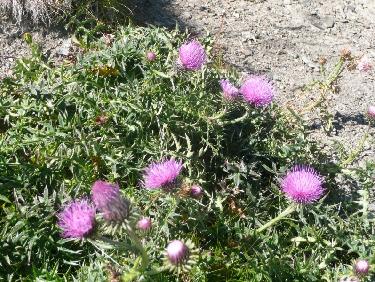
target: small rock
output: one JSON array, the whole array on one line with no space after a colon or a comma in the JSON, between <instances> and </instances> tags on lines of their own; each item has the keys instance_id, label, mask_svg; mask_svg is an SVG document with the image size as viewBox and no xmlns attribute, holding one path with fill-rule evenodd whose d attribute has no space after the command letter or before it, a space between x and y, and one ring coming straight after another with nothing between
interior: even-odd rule
<instances>
[{"instance_id":1,"label":"small rock","mask_svg":"<svg viewBox=\"0 0 375 282\"><path fill-rule=\"evenodd\" d=\"M319 68L319 65L318 64L313 62L307 57L303 55L302 54L301 58L304 63L308 66L313 69Z\"/></svg>"},{"instance_id":2,"label":"small rock","mask_svg":"<svg viewBox=\"0 0 375 282\"><path fill-rule=\"evenodd\" d=\"M69 39L67 39L63 41L61 47L57 49L56 54L64 56L68 56L70 53L70 52L72 45L72 41L69 37Z\"/></svg>"},{"instance_id":3,"label":"small rock","mask_svg":"<svg viewBox=\"0 0 375 282\"><path fill-rule=\"evenodd\" d=\"M324 29L333 28L335 24L334 18L330 17L324 17L320 18L319 16L311 16L309 19L310 23L314 26L322 30Z\"/></svg>"},{"instance_id":4,"label":"small rock","mask_svg":"<svg viewBox=\"0 0 375 282\"><path fill-rule=\"evenodd\" d=\"M323 18L322 19L322 27L326 29L329 28L333 28L335 24L334 18L330 17L325 17Z\"/></svg>"}]
</instances>

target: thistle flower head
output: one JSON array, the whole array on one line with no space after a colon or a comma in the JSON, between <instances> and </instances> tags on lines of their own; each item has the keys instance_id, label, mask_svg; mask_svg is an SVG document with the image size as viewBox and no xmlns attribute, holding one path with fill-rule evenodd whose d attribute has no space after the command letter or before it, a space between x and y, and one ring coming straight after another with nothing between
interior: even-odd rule
<instances>
[{"instance_id":1,"label":"thistle flower head","mask_svg":"<svg viewBox=\"0 0 375 282\"><path fill-rule=\"evenodd\" d=\"M107 221L121 221L127 218L129 214L129 208L130 204L126 199L122 198L120 192L118 184L113 184L102 180L98 180L93 184L92 189L92 199L94 203L97 208L102 214L103 218Z\"/></svg>"},{"instance_id":2,"label":"thistle flower head","mask_svg":"<svg viewBox=\"0 0 375 282\"><path fill-rule=\"evenodd\" d=\"M156 54L154 52L150 51L147 53L147 57L148 61L154 61L156 58Z\"/></svg>"},{"instance_id":3,"label":"thistle flower head","mask_svg":"<svg viewBox=\"0 0 375 282\"><path fill-rule=\"evenodd\" d=\"M202 196L203 192L203 190L201 186L197 185L193 185L191 188L190 192L192 197L198 198Z\"/></svg>"},{"instance_id":4,"label":"thistle flower head","mask_svg":"<svg viewBox=\"0 0 375 282\"><path fill-rule=\"evenodd\" d=\"M160 188L167 188L171 185L175 183L181 171L182 167L182 162L177 161L173 159L166 160L158 163L153 163L148 166L145 170L143 177L143 184L146 189L154 190Z\"/></svg>"},{"instance_id":5,"label":"thistle flower head","mask_svg":"<svg viewBox=\"0 0 375 282\"><path fill-rule=\"evenodd\" d=\"M288 198L297 203L304 204L308 204L316 201L320 199L324 193L324 189L322 186L323 180L316 170L309 166L301 166L297 165L290 170L282 180L281 184L282 190Z\"/></svg>"},{"instance_id":6,"label":"thistle flower head","mask_svg":"<svg viewBox=\"0 0 375 282\"><path fill-rule=\"evenodd\" d=\"M147 217L145 217L141 219L137 222L137 228L143 231L147 231L147 230L151 229L152 225L151 219Z\"/></svg>"},{"instance_id":7,"label":"thistle flower head","mask_svg":"<svg viewBox=\"0 0 375 282\"><path fill-rule=\"evenodd\" d=\"M189 254L189 249L182 241L178 240L173 240L168 244L167 249L167 255L168 259L172 264L177 265L181 263L188 258Z\"/></svg>"},{"instance_id":8,"label":"thistle flower head","mask_svg":"<svg viewBox=\"0 0 375 282\"><path fill-rule=\"evenodd\" d=\"M368 111L368 116L373 119L375 119L375 106L369 106Z\"/></svg>"},{"instance_id":9,"label":"thistle flower head","mask_svg":"<svg viewBox=\"0 0 375 282\"><path fill-rule=\"evenodd\" d=\"M245 101L252 105L256 107L262 107L266 106L270 104L274 98L275 94L275 89L273 85L266 77L262 76L250 76L243 84L240 89L240 93L242 94Z\"/></svg>"},{"instance_id":10,"label":"thistle flower head","mask_svg":"<svg viewBox=\"0 0 375 282\"><path fill-rule=\"evenodd\" d=\"M169 243L165 252L165 256L163 259L170 271L179 273L181 272L186 272L190 270L192 265L196 262L198 250L195 248L193 243L189 240L185 241L179 240L174 240Z\"/></svg>"},{"instance_id":11,"label":"thistle flower head","mask_svg":"<svg viewBox=\"0 0 375 282\"><path fill-rule=\"evenodd\" d=\"M95 209L93 205L86 199L82 199L74 201L67 204L61 212L57 215L58 219L58 225L62 230L61 237L68 238L82 238L86 237L90 235L94 229L95 225Z\"/></svg>"},{"instance_id":12,"label":"thistle flower head","mask_svg":"<svg viewBox=\"0 0 375 282\"><path fill-rule=\"evenodd\" d=\"M228 79L223 79L219 81L223 94L224 98L225 98L228 100L232 100L238 97L239 91L239 89L234 86Z\"/></svg>"},{"instance_id":13,"label":"thistle flower head","mask_svg":"<svg viewBox=\"0 0 375 282\"><path fill-rule=\"evenodd\" d=\"M360 259L355 262L354 270L357 275L361 276L363 275L367 275L369 271L370 266L368 261L366 260Z\"/></svg>"},{"instance_id":14,"label":"thistle flower head","mask_svg":"<svg viewBox=\"0 0 375 282\"><path fill-rule=\"evenodd\" d=\"M364 72L365 73L371 71L373 67L369 59L365 56L363 56L359 61L357 67L357 68L360 72Z\"/></svg>"},{"instance_id":15,"label":"thistle flower head","mask_svg":"<svg viewBox=\"0 0 375 282\"><path fill-rule=\"evenodd\" d=\"M206 61L206 54L205 50L201 44L196 40L192 40L192 41L186 43L182 45L179 49L179 62L184 69L191 70L197 70L201 68Z\"/></svg>"}]
</instances>

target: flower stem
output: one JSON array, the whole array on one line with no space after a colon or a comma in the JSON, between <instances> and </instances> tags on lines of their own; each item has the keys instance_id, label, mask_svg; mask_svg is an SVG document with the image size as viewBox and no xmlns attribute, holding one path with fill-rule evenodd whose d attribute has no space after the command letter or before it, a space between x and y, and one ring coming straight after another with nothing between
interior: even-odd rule
<instances>
[{"instance_id":1,"label":"flower stem","mask_svg":"<svg viewBox=\"0 0 375 282\"><path fill-rule=\"evenodd\" d=\"M359 155L363 150L365 143L367 140L369 136L370 125L369 125L366 132L364 134L362 138L359 142L357 146L351 151L346 159L342 161L341 166L341 167L345 167L353 162Z\"/></svg>"},{"instance_id":2,"label":"flower stem","mask_svg":"<svg viewBox=\"0 0 375 282\"><path fill-rule=\"evenodd\" d=\"M141 257L136 259L136 260L132 269L128 272L123 275L122 274L121 281L123 282L127 282L132 281L143 273L147 267L149 263L149 258L147 253L143 246L141 241L138 236L137 236L133 230L127 230L127 234L128 234L133 244L140 254ZM140 266L139 268L139 265L140 259L141 261Z\"/></svg>"},{"instance_id":3,"label":"flower stem","mask_svg":"<svg viewBox=\"0 0 375 282\"><path fill-rule=\"evenodd\" d=\"M207 121L212 121L219 120L227 114L227 112L225 108L223 111L218 113L216 116L212 116L207 118L209 120Z\"/></svg>"},{"instance_id":4,"label":"flower stem","mask_svg":"<svg viewBox=\"0 0 375 282\"><path fill-rule=\"evenodd\" d=\"M292 204L290 205L276 217L271 220L257 229L256 232L257 233L259 233L275 224L282 219L296 210L296 205Z\"/></svg>"},{"instance_id":5,"label":"flower stem","mask_svg":"<svg viewBox=\"0 0 375 282\"><path fill-rule=\"evenodd\" d=\"M147 253L142 244L140 240L133 230L128 230L127 232L130 238L139 252L141 256L142 260L140 271L144 271L147 267L149 263L149 258Z\"/></svg>"},{"instance_id":6,"label":"flower stem","mask_svg":"<svg viewBox=\"0 0 375 282\"><path fill-rule=\"evenodd\" d=\"M249 115L247 111L244 115L238 118L231 120L227 121L217 122L221 125L225 125L234 124L244 121Z\"/></svg>"}]
</instances>

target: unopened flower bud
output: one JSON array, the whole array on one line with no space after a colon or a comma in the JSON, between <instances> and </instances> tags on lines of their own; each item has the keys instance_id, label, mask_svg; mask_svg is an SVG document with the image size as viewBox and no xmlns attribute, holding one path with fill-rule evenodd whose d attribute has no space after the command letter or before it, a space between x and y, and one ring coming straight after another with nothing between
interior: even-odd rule
<instances>
[{"instance_id":1,"label":"unopened flower bud","mask_svg":"<svg viewBox=\"0 0 375 282\"><path fill-rule=\"evenodd\" d=\"M151 51L147 53L147 59L150 61L154 61L156 58L156 54L153 52Z\"/></svg>"},{"instance_id":2,"label":"unopened flower bud","mask_svg":"<svg viewBox=\"0 0 375 282\"><path fill-rule=\"evenodd\" d=\"M188 258L189 254L189 250L188 248L182 241L178 240L174 240L168 244L167 249L167 255L168 259L172 264L177 265L182 263Z\"/></svg>"},{"instance_id":3,"label":"unopened flower bud","mask_svg":"<svg viewBox=\"0 0 375 282\"><path fill-rule=\"evenodd\" d=\"M146 231L150 229L151 229L152 224L151 219L147 217L147 218L145 217L141 219L137 222L137 227L139 230Z\"/></svg>"},{"instance_id":4,"label":"unopened flower bud","mask_svg":"<svg viewBox=\"0 0 375 282\"><path fill-rule=\"evenodd\" d=\"M319 64L321 65L325 65L327 63L327 59L324 57L320 57L319 60Z\"/></svg>"},{"instance_id":5,"label":"unopened flower bud","mask_svg":"<svg viewBox=\"0 0 375 282\"><path fill-rule=\"evenodd\" d=\"M369 271L370 266L367 260L357 260L354 267L355 273L360 276L365 275L367 275Z\"/></svg>"},{"instance_id":6,"label":"unopened flower bud","mask_svg":"<svg viewBox=\"0 0 375 282\"><path fill-rule=\"evenodd\" d=\"M198 198L202 196L203 194L203 189L198 185L194 185L191 187L191 191L190 192L192 197Z\"/></svg>"},{"instance_id":7,"label":"unopened flower bud","mask_svg":"<svg viewBox=\"0 0 375 282\"><path fill-rule=\"evenodd\" d=\"M345 60L350 60L351 58L351 51L349 49L345 48L341 50L340 54L341 58L343 58Z\"/></svg>"},{"instance_id":8,"label":"unopened flower bud","mask_svg":"<svg viewBox=\"0 0 375 282\"><path fill-rule=\"evenodd\" d=\"M375 106L369 106L368 111L368 116L373 119L375 119Z\"/></svg>"}]
</instances>

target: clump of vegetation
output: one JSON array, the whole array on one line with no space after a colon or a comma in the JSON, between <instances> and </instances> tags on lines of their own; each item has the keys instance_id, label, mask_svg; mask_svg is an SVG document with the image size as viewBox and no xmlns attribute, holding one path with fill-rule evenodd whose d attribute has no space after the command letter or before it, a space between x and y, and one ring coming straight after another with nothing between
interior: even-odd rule
<instances>
[{"instance_id":1,"label":"clump of vegetation","mask_svg":"<svg viewBox=\"0 0 375 282\"><path fill-rule=\"evenodd\" d=\"M82 1L74 0L3 0L0 7L0 11L8 15L19 24L26 20L30 20L34 24L38 24L42 23L47 24L56 24L56 20L60 17L62 19L65 15L69 14L69 18L73 15L85 15L86 19L91 17L99 18L103 17L107 19L113 18L114 15L124 14L129 15L129 9L123 2L115 0L86 0Z\"/></svg>"},{"instance_id":2,"label":"clump of vegetation","mask_svg":"<svg viewBox=\"0 0 375 282\"><path fill-rule=\"evenodd\" d=\"M190 40L187 34L155 28L138 28L128 25L112 36L106 35L98 40L86 42L83 50L57 67L45 60L29 35L24 36L33 49L33 57L18 60L13 76L4 80L0 87L0 193L1 208L0 226L1 276L9 280L31 280L128 281L277 281L335 281L344 276L357 276L366 281L371 281L372 269L366 269L364 261L373 264L375 243L371 209L374 165L370 164L365 168L352 170L334 162L320 151L318 144L310 142L304 126L271 101L278 91L267 77L249 76L238 90L232 81L242 84L237 72L220 69L212 55L212 39ZM341 184L355 179L361 186L358 190L350 186L345 190ZM356 259L361 259L361 264L352 270Z\"/></svg>"}]
</instances>

